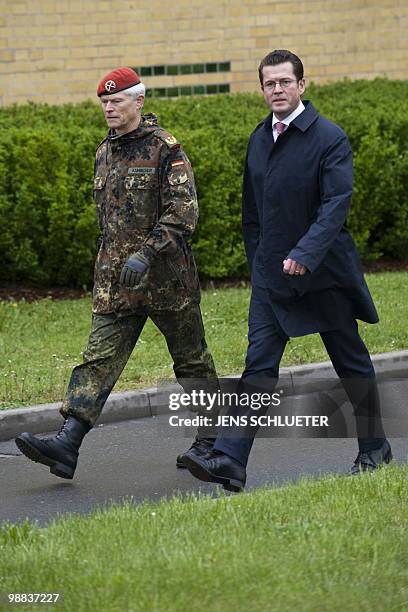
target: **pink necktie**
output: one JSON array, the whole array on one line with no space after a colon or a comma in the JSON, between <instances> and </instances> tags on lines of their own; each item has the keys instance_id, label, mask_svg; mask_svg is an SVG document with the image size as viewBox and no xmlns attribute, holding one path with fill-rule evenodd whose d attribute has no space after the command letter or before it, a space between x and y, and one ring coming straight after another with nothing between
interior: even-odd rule
<instances>
[{"instance_id":1,"label":"pink necktie","mask_svg":"<svg viewBox=\"0 0 408 612\"><path fill-rule=\"evenodd\" d=\"M278 137L285 131L286 127L286 125L282 122L277 122L275 125L275 126L277 133L277 137Z\"/></svg>"}]
</instances>

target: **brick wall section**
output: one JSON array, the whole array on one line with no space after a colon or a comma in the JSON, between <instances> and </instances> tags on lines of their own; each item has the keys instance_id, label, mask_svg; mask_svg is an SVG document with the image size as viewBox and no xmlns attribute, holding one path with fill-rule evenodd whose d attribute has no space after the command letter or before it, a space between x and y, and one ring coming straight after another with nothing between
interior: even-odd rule
<instances>
[{"instance_id":1,"label":"brick wall section","mask_svg":"<svg viewBox=\"0 0 408 612\"><path fill-rule=\"evenodd\" d=\"M372 78L378 75L404 79L408 77L408 5L406 0L304 0L175 0L0 0L0 105L31 100L52 103L74 102L95 97L96 84L103 74L120 65L138 66L145 65L224 61L231 61L231 73L145 78L145 84L157 87L186 84L230 82L232 91L253 91L258 88L257 67L260 59L273 48L290 48L303 59L308 80L319 82L349 78Z\"/></svg>"}]
</instances>

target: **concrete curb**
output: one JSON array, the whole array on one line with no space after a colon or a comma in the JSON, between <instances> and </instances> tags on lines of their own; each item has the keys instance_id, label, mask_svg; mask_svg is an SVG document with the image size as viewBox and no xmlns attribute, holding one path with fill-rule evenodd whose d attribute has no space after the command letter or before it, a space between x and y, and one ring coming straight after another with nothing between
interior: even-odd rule
<instances>
[{"instance_id":1,"label":"concrete curb","mask_svg":"<svg viewBox=\"0 0 408 612\"><path fill-rule=\"evenodd\" d=\"M98 424L108 423L131 419L154 416L168 411L167 394L172 391L179 392L181 386L174 384L165 386L162 390L155 388L150 388L139 391L120 392L111 394L98 421ZM54 431L61 427L61 416L59 412L61 402L33 406L26 408L7 409L0 412L0 441L9 440L25 430L35 433ZM286 396L303 395L322 389L326 380L328 387L332 387L335 375L330 361L313 364L284 368L280 369L279 388ZM378 354L372 356L377 375L379 381L395 378L408 378L408 350Z\"/></svg>"}]
</instances>

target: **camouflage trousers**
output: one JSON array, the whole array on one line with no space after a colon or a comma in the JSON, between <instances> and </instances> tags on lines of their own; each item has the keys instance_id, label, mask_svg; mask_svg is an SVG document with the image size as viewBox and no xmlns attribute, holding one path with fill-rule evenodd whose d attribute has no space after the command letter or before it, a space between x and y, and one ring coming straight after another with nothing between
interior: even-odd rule
<instances>
[{"instance_id":1,"label":"camouflage trousers","mask_svg":"<svg viewBox=\"0 0 408 612\"><path fill-rule=\"evenodd\" d=\"M82 364L75 367L72 372L65 399L60 411L63 416L76 416L93 426L98 418L111 391L124 368L149 317L165 337L168 348L173 360L173 368L177 379L187 393L190 389L188 382L207 380L213 388L218 385L214 363L206 343L200 308L199 304L194 304L180 311L151 311L146 314L119 315L115 314L93 314L91 331ZM198 428L198 437L216 437L215 426ZM215 423L216 414L207 414Z\"/></svg>"}]
</instances>

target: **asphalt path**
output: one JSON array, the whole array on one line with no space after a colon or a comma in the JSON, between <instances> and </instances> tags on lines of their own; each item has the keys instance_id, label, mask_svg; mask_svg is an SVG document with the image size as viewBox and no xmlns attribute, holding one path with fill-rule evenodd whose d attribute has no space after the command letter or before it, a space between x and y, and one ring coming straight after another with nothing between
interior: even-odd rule
<instances>
[{"instance_id":1,"label":"asphalt path","mask_svg":"<svg viewBox=\"0 0 408 612\"><path fill-rule=\"evenodd\" d=\"M186 470L175 469L175 458L179 452L189 447L191 439L169 427L167 414L155 417L143 418L98 426L87 435L81 448L78 467L73 480L64 480L50 474L49 468L32 462L20 454L12 441L0 442L0 521L21 522L26 519L45 525L59 515L70 513L87 514L97 507L105 506L130 498L136 503L146 499L155 500L181 493L198 492L208 495L218 495L223 490L219 486L198 481ZM248 467L248 477L246 491L265 485L276 486L288 481L295 481L305 475L315 477L329 473L346 473L357 455L357 445L354 439L258 438L255 442ZM408 439L396 438L391 441L394 457L397 462L404 463L408 461Z\"/></svg>"}]
</instances>

